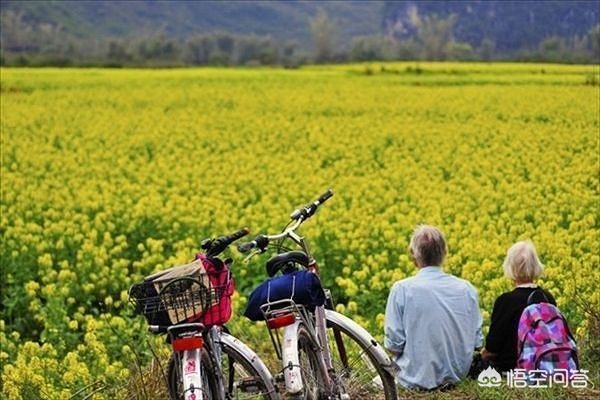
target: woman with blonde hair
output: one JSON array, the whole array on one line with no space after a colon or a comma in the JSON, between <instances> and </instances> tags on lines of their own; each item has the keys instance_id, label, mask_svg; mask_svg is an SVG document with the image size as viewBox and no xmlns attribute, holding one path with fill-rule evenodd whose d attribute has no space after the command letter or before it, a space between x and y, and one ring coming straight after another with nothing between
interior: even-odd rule
<instances>
[{"instance_id":1,"label":"woman with blonde hair","mask_svg":"<svg viewBox=\"0 0 600 400\"><path fill-rule=\"evenodd\" d=\"M481 352L482 358L498 371L508 371L517 367L517 333L519 320L523 311L527 305L530 295L535 292L534 296L543 293L550 304L556 305L555 299L546 291L534 283L543 274L544 266L540 261L533 243L528 240L515 243L508 251L503 264L505 276L513 282L514 289L499 296L496 300L492 311L490 328L486 340L485 348Z\"/></svg>"}]
</instances>

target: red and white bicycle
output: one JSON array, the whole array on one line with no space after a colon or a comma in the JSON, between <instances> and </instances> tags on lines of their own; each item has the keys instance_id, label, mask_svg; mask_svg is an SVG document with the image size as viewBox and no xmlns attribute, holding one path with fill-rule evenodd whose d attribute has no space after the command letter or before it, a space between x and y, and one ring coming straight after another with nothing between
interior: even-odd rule
<instances>
[{"instance_id":1,"label":"red and white bicycle","mask_svg":"<svg viewBox=\"0 0 600 400\"><path fill-rule=\"evenodd\" d=\"M137 311L146 317L151 332L167 335L172 351L168 366L168 388L172 400L182 400L279 399L271 373L255 352L242 342L227 332L225 324L231 316L231 296L233 292L233 277L231 273L231 260L222 260L218 257L230 244L248 233L246 228L229 235L203 241L201 246L204 252L197 254L193 262L156 273L133 285L129 291L129 296Z\"/></svg>"}]
</instances>

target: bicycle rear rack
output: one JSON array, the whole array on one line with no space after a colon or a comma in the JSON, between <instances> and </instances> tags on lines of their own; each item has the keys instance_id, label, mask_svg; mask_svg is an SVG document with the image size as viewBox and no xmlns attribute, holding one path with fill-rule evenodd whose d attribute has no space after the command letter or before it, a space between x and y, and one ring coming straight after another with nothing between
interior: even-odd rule
<instances>
[{"instance_id":1,"label":"bicycle rear rack","mask_svg":"<svg viewBox=\"0 0 600 400\"><path fill-rule=\"evenodd\" d=\"M269 334L279 360L282 360L281 328L292 324L299 320L306 328L313 337L317 338L311 313L305 306L296 303L291 299L284 299L266 303L261 306L261 310L268 328Z\"/></svg>"}]
</instances>

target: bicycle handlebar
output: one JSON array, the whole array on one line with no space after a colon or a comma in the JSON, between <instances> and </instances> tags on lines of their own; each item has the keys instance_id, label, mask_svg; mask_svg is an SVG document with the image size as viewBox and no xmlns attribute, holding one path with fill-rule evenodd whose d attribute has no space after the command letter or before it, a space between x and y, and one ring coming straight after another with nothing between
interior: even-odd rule
<instances>
[{"instance_id":1,"label":"bicycle handlebar","mask_svg":"<svg viewBox=\"0 0 600 400\"><path fill-rule=\"evenodd\" d=\"M318 199L304 207L301 208L294 211L289 217L293 220L297 220L301 218L305 220L311 217L316 211L319 205L323 204L327 200L333 196L333 192L332 189L328 189L326 192L321 195Z\"/></svg>"},{"instance_id":2,"label":"bicycle handlebar","mask_svg":"<svg viewBox=\"0 0 600 400\"><path fill-rule=\"evenodd\" d=\"M293 225L284 230L282 233L275 235L259 235L253 240L249 242L239 244L237 247L241 253L246 253L253 249L259 249L261 252L265 250L271 240L275 240L284 238L291 232L295 231L302 222L314 215L320 205L333 196L333 189L329 189L316 200L311 203L292 212L290 216L291 220L296 221Z\"/></svg>"},{"instance_id":3,"label":"bicycle handlebar","mask_svg":"<svg viewBox=\"0 0 600 400\"><path fill-rule=\"evenodd\" d=\"M225 250L230 244L239 239L245 236L249 233L249 228L243 228L231 234L222 236L215 239L207 239L202 242L201 246L205 253L207 257L215 257Z\"/></svg>"}]
</instances>

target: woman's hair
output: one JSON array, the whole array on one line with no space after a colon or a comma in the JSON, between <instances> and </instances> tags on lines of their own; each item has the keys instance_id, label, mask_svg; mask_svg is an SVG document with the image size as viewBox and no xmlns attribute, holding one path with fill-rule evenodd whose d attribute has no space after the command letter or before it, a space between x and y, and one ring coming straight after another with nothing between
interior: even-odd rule
<instances>
[{"instance_id":1,"label":"woman's hair","mask_svg":"<svg viewBox=\"0 0 600 400\"><path fill-rule=\"evenodd\" d=\"M543 274L544 268L537 255L536 250L532 242L528 240L518 242L511 246L508 251L505 259L503 265L505 276L516 282L525 283L531 283Z\"/></svg>"},{"instance_id":2,"label":"woman's hair","mask_svg":"<svg viewBox=\"0 0 600 400\"><path fill-rule=\"evenodd\" d=\"M418 225L415 229L410 241L409 250L412 256L419 266L441 266L444 260L446 253L446 241L444 235L438 228L427 225Z\"/></svg>"}]
</instances>

